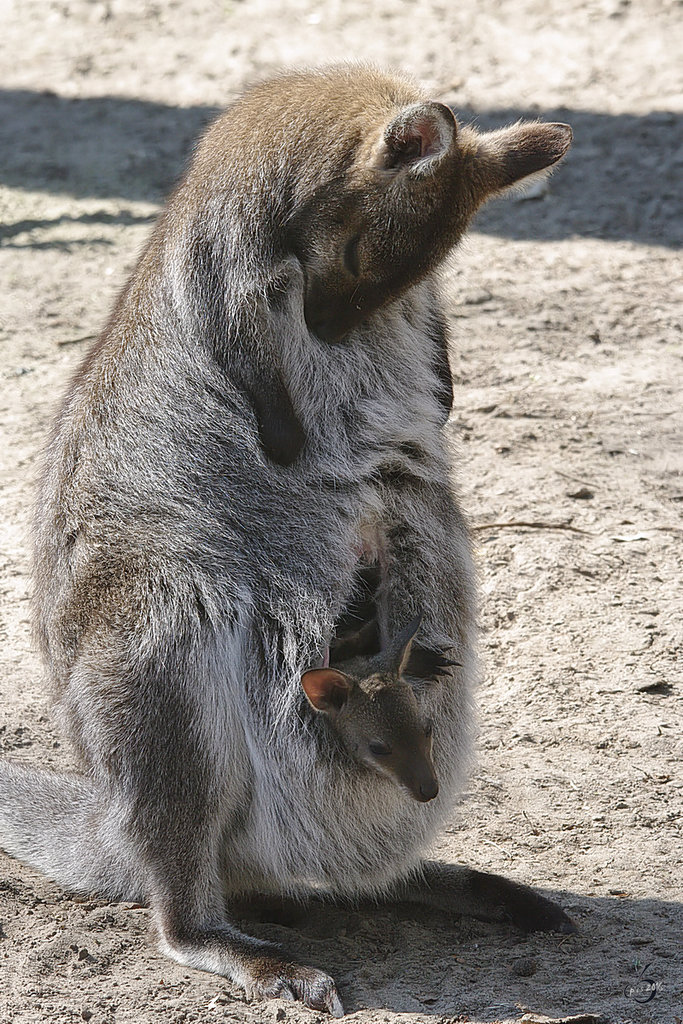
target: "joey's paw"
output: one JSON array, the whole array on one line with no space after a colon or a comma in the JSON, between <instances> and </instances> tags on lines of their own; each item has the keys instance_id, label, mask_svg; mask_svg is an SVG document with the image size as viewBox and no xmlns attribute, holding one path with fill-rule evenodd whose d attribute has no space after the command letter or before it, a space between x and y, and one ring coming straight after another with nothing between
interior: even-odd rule
<instances>
[{"instance_id":1,"label":"joey's paw","mask_svg":"<svg viewBox=\"0 0 683 1024\"><path fill-rule=\"evenodd\" d=\"M300 1001L305 1005L315 1010L326 1012L335 1017L342 1017L345 1013L333 979L322 971L268 956L261 956L257 962L251 965L253 981L248 988L248 994L253 998L281 998L293 1001Z\"/></svg>"},{"instance_id":2,"label":"joey's paw","mask_svg":"<svg viewBox=\"0 0 683 1024\"><path fill-rule=\"evenodd\" d=\"M419 679L431 679L447 675L450 668L460 665L457 661L449 659L442 650L436 650L425 648L417 644L413 644L406 669L407 674Z\"/></svg>"}]
</instances>

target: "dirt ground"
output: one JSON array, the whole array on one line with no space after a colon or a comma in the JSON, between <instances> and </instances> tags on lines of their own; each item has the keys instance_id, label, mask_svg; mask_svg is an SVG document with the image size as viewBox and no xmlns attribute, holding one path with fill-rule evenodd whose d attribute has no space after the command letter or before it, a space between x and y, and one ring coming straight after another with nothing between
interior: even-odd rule
<instances>
[{"instance_id":1,"label":"dirt ground","mask_svg":"<svg viewBox=\"0 0 683 1024\"><path fill-rule=\"evenodd\" d=\"M14 758L63 768L72 760L53 727L30 629L29 518L40 447L62 389L102 322L198 132L245 84L283 65L361 58L410 71L464 118L492 127L526 115L569 121L576 132L573 150L547 186L487 208L446 277L458 390L450 425L456 475L473 528L482 585L479 767L436 854L534 884L561 901L581 929L576 936L523 936L512 928L393 912L323 912L285 925L251 925L335 976L347 1009L361 1024L487 1022L601 1013L609 1024L681 1022L683 1015L683 874L682 675L683 469L681 234L683 6L673 0L326 0L5 1L0 9L0 277L2 292L0 315L0 748ZM189 972L157 954L146 909L71 899L42 877L0 854L0 1021L15 1024L91 1020L94 1024L203 1021L322 1021L321 1015L281 1001L253 1006L221 978Z\"/></svg>"}]
</instances>

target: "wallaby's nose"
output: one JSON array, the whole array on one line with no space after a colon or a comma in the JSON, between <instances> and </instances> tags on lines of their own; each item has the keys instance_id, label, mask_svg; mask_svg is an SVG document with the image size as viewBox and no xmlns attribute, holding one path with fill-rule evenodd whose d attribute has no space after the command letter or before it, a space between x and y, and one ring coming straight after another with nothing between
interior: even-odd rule
<instances>
[{"instance_id":1,"label":"wallaby's nose","mask_svg":"<svg viewBox=\"0 0 683 1024\"><path fill-rule=\"evenodd\" d=\"M420 796L420 800L423 802L427 802L433 799L437 796L439 788L436 779L431 779L431 780L421 783L419 788Z\"/></svg>"}]
</instances>

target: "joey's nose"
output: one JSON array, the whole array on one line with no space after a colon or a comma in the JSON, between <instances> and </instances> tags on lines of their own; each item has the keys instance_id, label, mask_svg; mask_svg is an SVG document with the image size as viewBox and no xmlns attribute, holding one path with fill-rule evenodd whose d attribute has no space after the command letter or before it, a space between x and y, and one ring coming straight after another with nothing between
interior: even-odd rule
<instances>
[{"instance_id":1,"label":"joey's nose","mask_svg":"<svg viewBox=\"0 0 683 1024\"><path fill-rule=\"evenodd\" d=\"M423 802L427 802L433 799L437 796L439 787L436 778L428 781L421 783L419 787L419 791L420 795L419 799Z\"/></svg>"}]
</instances>

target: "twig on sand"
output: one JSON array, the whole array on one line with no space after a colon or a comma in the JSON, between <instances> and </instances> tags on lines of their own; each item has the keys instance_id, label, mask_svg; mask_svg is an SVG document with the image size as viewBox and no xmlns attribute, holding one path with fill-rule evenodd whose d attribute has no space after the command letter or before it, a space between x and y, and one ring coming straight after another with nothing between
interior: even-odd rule
<instances>
[{"instance_id":1,"label":"twig on sand","mask_svg":"<svg viewBox=\"0 0 683 1024\"><path fill-rule=\"evenodd\" d=\"M578 476L562 471L556 468L555 471L557 474L566 479L571 481L580 483L590 487L598 487L595 483Z\"/></svg>"},{"instance_id":2,"label":"twig on sand","mask_svg":"<svg viewBox=\"0 0 683 1024\"><path fill-rule=\"evenodd\" d=\"M555 523L547 521L533 521L514 520L508 521L480 524L470 527L474 531L478 531L507 528L519 528L561 530L567 531L583 535L596 536L600 534L578 528L566 523Z\"/></svg>"},{"instance_id":3,"label":"twig on sand","mask_svg":"<svg viewBox=\"0 0 683 1024\"><path fill-rule=\"evenodd\" d=\"M58 340L57 345L61 347L77 344L92 340L98 336L95 334L91 334L74 338L69 338Z\"/></svg>"},{"instance_id":4,"label":"twig on sand","mask_svg":"<svg viewBox=\"0 0 683 1024\"><path fill-rule=\"evenodd\" d=\"M511 860L513 855L501 845L493 841L483 838L480 841L496 848L503 854L506 859Z\"/></svg>"},{"instance_id":5,"label":"twig on sand","mask_svg":"<svg viewBox=\"0 0 683 1024\"><path fill-rule=\"evenodd\" d=\"M605 1024L606 1019L603 1014L587 1013L557 1018L535 1013L526 1013L520 1019L520 1024Z\"/></svg>"}]
</instances>

